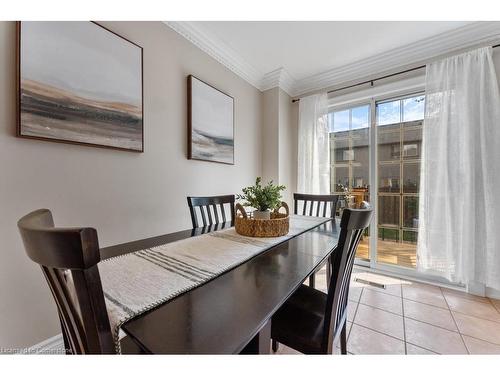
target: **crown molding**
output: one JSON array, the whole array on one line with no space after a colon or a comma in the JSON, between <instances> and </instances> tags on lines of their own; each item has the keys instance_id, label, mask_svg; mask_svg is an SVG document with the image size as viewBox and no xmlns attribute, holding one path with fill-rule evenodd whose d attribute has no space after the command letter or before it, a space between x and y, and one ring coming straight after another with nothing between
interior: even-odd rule
<instances>
[{"instance_id":1,"label":"crown molding","mask_svg":"<svg viewBox=\"0 0 500 375\"><path fill-rule=\"evenodd\" d=\"M284 91L289 95L293 94L293 89L295 82L294 78L282 67L277 69L264 75L261 81L260 86L261 91L263 91L277 87L281 88Z\"/></svg>"},{"instance_id":2,"label":"crown molding","mask_svg":"<svg viewBox=\"0 0 500 375\"><path fill-rule=\"evenodd\" d=\"M293 96L298 96L310 92L323 89L351 81L358 80L364 77L371 76L393 69L410 65L425 64L436 58L453 52L500 40L500 22L475 22L450 31L446 32L400 47L342 66L296 81L293 86Z\"/></svg>"},{"instance_id":3,"label":"crown molding","mask_svg":"<svg viewBox=\"0 0 500 375\"><path fill-rule=\"evenodd\" d=\"M293 97L324 89L348 82L383 73L393 69L419 64L425 64L438 57L457 51L461 51L476 46L500 41L500 22L475 22L450 31L446 32L351 63L300 79L296 80L282 67L264 74L247 62L235 51L208 30L196 22L186 21L179 22L165 21L165 24L259 90L264 91L278 86Z\"/></svg>"},{"instance_id":4,"label":"crown molding","mask_svg":"<svg viewBox=\"0 0 500 375\"><path fill-rule=\"evenodd\" d=\"M210 32L195 22L187 21L164 21L165 24L196 46L230 70L261 91L261 81L264 74L260 72L248 63L226 44Z\"/></svg>"},{"instance_id":5,"label":"crown molding","mask_svg":"<svg viewBox=\"0 0 500 375\"><path fill-rule=\"evenodd\" d=\"M264 74L247 62L236 52L212 33L195 22L187 21L164 21L165 24L203 51L230 70L261 91L264 91L278 86L290 95L293 91L293 85L295 81L285 69L281 67L271 72Z\"/></svg>"}]
</instances>

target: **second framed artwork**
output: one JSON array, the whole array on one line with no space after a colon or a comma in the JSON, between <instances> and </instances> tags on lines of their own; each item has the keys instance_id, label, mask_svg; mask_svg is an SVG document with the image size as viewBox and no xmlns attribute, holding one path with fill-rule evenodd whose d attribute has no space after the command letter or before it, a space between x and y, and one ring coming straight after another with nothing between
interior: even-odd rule
<instances>
[{"instance_id":1,"label":"second framed artwork","mask_svg":"<svg viewBox=\"0 0 500 375\"><path fill-rule=\"evenodd\" d=\"M191 159L209 161L234 165L234 98L206 83L192 75L188 76L188 158Z\"/></svg>"}]
</instances>

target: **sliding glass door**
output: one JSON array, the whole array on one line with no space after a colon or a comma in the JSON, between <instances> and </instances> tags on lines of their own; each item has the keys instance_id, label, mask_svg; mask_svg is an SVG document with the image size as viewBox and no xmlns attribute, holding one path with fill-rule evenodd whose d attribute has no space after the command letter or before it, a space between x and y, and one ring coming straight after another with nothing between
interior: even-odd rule
<instances>
[{"instance_id":1,"label":"sliding glass door","mask_svg":"<svg viewBox=\"0 0 500 375\"><path fill-rule=\"evenodd\" d=\"M418 224L418 195L420 176L420 159L421 153L424 100L423 94L414 94L381 101L372 98L370 102L336 108L329 113L331 162L331 193L340 195L338 216L345 207L358 207L362 201L370 201L376 212L376 217L372 225L366 232L357 252L358 261L372 266L387 265L414 269L416 264L416 247ZM377 233L377 237L370 240L370 233Z\"/></svg>"}]
</instances>

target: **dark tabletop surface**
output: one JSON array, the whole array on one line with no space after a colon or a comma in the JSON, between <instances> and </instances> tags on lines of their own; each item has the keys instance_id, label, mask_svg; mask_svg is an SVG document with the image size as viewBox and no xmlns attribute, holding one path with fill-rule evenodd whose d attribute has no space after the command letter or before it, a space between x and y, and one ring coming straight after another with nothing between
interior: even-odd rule
<instances>
[{"instance_id":1,"label":"dark tabletop surface","mask_svg":"<svg viewBox=\"0 0 500 375\"><path fill-rule=\"evenodd\" d=\"M329 221L271 248L204 284L173 299L164 304L125 323L122 328L144 351L152 353L239 353L270 319L273 314L286 300L307 278L311 273L321 266L337 245L340 228L338 222ZM103 259L199 235L214 230L230 227L230 222L216 227L209 227L182 231L100 249Z\"/></svg>"}]
</instances>

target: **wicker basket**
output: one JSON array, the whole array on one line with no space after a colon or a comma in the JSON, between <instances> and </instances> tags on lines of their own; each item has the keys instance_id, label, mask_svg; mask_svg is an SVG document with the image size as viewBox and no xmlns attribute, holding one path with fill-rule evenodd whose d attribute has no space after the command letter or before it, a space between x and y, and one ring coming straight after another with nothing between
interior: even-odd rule
<instances>
[{"instance_id":1,"label":"wicker basket","mask_svg":"<svg viewBox=\"0 0 500 375\"><path fill-rule=\"evenodd\" d=\"M284 206L286 213L280 213L278 208L271 212L271 220L260 220L249 217L241 204L237 203L235 206L236 213L235 224L235 229L238 234L251 237L277 237L286 235L289 231L289 210L288 205L284 202L282 202L280 208Z\"/></svg>"}]
</instances>

